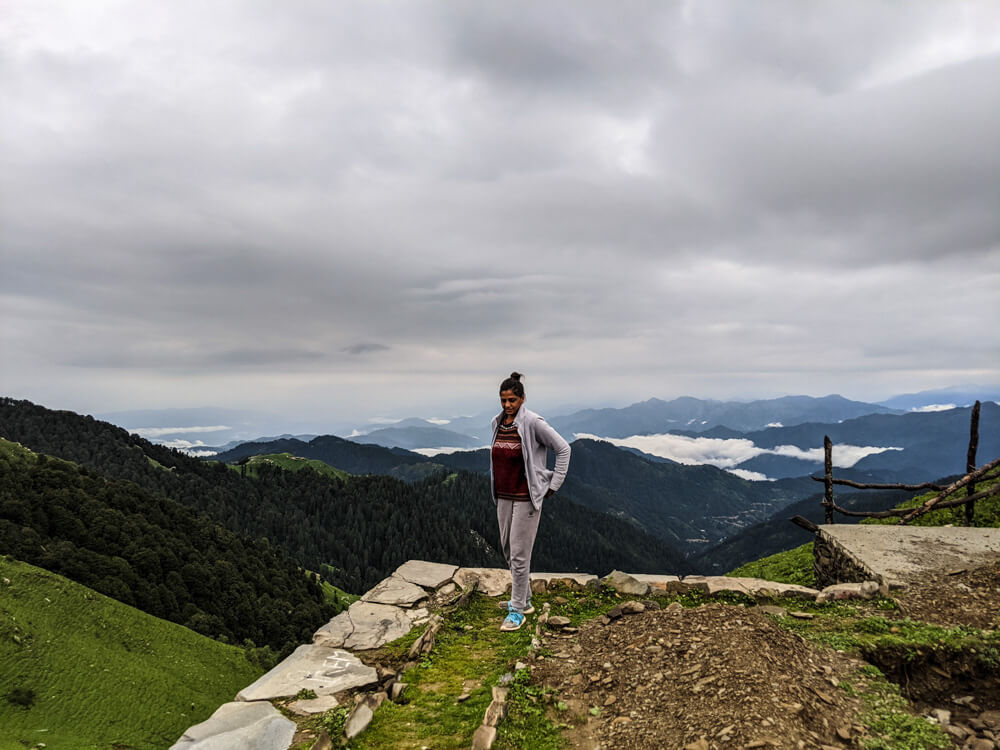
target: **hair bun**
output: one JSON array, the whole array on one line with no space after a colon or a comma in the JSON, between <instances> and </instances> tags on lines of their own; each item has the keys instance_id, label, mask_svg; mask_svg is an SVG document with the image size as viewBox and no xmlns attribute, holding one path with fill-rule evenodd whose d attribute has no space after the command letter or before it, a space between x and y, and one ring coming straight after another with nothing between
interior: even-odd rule
<instances>
[{"instance_id":1,"label":"hair bun","mask_svg":"<svg viewBox=\"0 0 1000 750\"><path fill-rule=\"evenodd\" d=\"M523 376L522 374L515 371L511 373L510 378L519 382Z\"/></svg>"}]
</instances>

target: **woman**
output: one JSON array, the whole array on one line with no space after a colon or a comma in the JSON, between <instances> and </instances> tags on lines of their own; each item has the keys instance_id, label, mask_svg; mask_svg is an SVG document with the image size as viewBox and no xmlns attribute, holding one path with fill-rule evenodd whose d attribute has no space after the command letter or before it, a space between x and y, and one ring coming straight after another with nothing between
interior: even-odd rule
<instances>
[{"instance_id":1,"label":"woman","mask_svg":"<svg viewBox=\"0 0 1000 750\"><path fill-rule=\"evenodd\" d=\"M530 558L538 526L543 500L557 491L565 479L569 464L571 450L569 444L540 416L524 407L525 395L520 373L515 372L500 384L501 413L492 420L493 442L491 452L491 495L496 506L502 549L509 565L512 578L511 600L500 605L509 611L500 628L505 631L517 631L525 621L525 615L535 611L530 602ZM556 453L555 471L547 469L547 447Z\"/></svg>"}]
</instances>

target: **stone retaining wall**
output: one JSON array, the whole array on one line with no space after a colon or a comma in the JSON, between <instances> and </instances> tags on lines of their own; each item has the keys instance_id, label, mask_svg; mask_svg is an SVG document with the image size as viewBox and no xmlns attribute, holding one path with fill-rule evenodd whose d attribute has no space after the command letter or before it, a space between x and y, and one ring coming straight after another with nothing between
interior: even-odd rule
<instances>
[{"instance_id":1,"label":"stone retaining wall","mask_svg":"<svg viewBox=\"0 0 1000 750\"><path fill-rule=\"evenodd\" d=\"M814 573L817 586L821 588L840 583L851 582L861 582L869 580L876 580L883 584L881 576L866 567L864 563L854 557L850 552L824 531L820 530L816 535L814 542Z\"/></svg>"}]
</instances>

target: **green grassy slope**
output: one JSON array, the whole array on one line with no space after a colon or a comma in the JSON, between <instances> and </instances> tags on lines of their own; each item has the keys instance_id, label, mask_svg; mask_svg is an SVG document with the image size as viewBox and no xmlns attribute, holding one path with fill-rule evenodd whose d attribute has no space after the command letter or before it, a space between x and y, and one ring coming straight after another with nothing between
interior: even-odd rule
<instances>
[{"instance_id":1,"label":"green grassy slope","mask_svg":"<svg viewBox=\"0 0 1000 750\"><path fill-rule=\"evenodd\" d=\"M47 750L113 750L166 748L178 739L187 727L208 717L219 705L232 699L236 692L256 679L264 671L250 664L241 649L219 643L176 624L160 620L35 566L0 557L0 750L23 750L44 742ZM28 709L9 701L15 690L35 692L34 704Z\"/></svg>"},{"instance_id":2,"label":"green grassy slope","mask_svg":"<svg viewBox=\"0 0 1000 750\"><path fill-rule=\"evenodd\" d=\"M289 471L298 471L309 468L323 475L336 477L342 480L346 480L350 477L349 473L336 468L316 459L308 459L285 452L281 453L252 456L247 459L245 473L251 476L258 476L260 466L266 464L274 465ZM238 472L243 471L242 466L234 464L226 464L230 468Z\"/></svg>"}]
</instances>

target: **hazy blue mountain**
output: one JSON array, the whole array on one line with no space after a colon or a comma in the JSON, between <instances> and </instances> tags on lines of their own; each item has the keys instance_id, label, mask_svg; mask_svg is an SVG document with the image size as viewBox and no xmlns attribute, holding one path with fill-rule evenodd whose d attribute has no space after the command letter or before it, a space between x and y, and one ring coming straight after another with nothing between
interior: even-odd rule
<instances>
[{"instance_id":1,"label":"hazy blue mountain","mask_svg":"<svg viewBox=\"0 0 1000 750\"><path fill-rule=\"evenodd\" d=\"M968 446L971 408L958 408L940 412L913 412L895 415L869 415L834 424L807 424L742 433L742 437L749 439L759 448L774 449L780 446L794 446L803 450L822 448L824 435L829 435L834 444L834 458L836 463L839 445L903 448L863 457L850 469L837 468L834 473L842 478L911 483L929 481L941 476L964 472ZM771 477L787 477L822 472L822 461L810 461L789 457L764 454L739 464L738 468L761 472ZM992 402L981 404L978 463L982 464L1000 455L1000 406Z\"/></svg>"},{"instance_id":2,"label":"hazy blue mountain","mask_svg":"<svg viewBox=\"0 0 1000 750\"><path fill-rule=\"evenodd\" d=\"M357 426L353 429L357 434L352 437L372 434L381 429L402 428L426 428L441 429L467 436L472 438L476 441L473 445L485 445L489 440L489 430L491 419L499 410L499 405L496 411L484 412L475 415L451 417L446 419L430 419L418 417L409 417L390 424L366 424ZM424 447L440 447L445 444L438 444Z\"/></svg>"},{"instance_id":3,"label":"hazy blue mountain","mask_svg":"<svg viewBox=\"0 0 1000 750\"><path fill-rule=\"evenodd\" d=\"M216 450L210 446L231 447L242 442L272 439L259 437L266 435L314 435L321 431L325 433L337 433L349 429L346 425L306 423L300 420L291 420L284 416L260 411L238 410L214 407L197 408L151 409L120 411L95 415L100 419L137 434L153 442L183 449L193 447Z\"/></svg>"},{"instance_id":4,"label":"hazy blue mountain","mask_svg":"<svg viewBox=\"0 0 1000 750\"><path fill-rule=\"evenodd\" d=\"M952 405L957 407L970 406L977 400L982 402L989 401L995 402L1000 401L1000 386L957 386L908 394L898 395L879 403L890 408L908 411L943 405Z\"/></svg>"},{"instance_id":5,"label":"hazy blue mountain","mask_svg":"<svg viewBox=\"0 0 1000 750\"><path fill-rule=\"evenodd\" d=\"M460 433L434 426L395 426L378 429L364 435L350 437L349 440L359 443L380 445L386 447L399 447L409 450L448 447L470 449L482 446L485 442Z\"/></svg>"},{"instance_id":6,"label":"hazy blue mountain","mask_svg":"<svg viewBox=\"0 0 1000 750\"><path fill-rule=\"evenodd\" d=\"M635 435L664 433L677 430L688 430L699 434L721 425L736 431L762 430L771 424L791 425L812 422L834 422L871 413L892 413L886 406L848 400L836 394L819 398L804 396L790 396L774 399L745 402L725 402L684 397L666 401L655 398L619 409L591 409L551 419L552 425L564 435L583 434L620 438Z\"/></svg>"}]
</instances>

